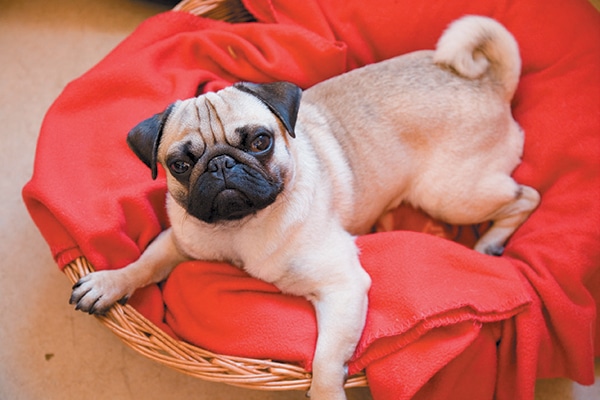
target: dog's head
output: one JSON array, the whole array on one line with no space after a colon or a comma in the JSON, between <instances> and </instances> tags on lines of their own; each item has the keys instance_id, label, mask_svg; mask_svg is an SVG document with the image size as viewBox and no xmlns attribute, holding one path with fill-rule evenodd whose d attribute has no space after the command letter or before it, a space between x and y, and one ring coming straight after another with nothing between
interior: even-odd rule
<instances>
[{"instance_id":1,"label":"dog's head","mask_svg":"<svg viewBox=\"0 0 600 400\"><path fill-rule=\"evenodd\" d=\"M239 83L215 93L208 93L199 97L173 103L164 111L140 123L131 130L128 136L128 144L135 153L152 171L152 177L156 179L158 162L167 170L168 189L172 197L193 216L207 223L241 219L271 205L282 191L287 178L291 173L292 163L287 145L289 138L295 137L295 125L302 91L292 83L278 82L266 84Z\"/></svg>"}]
</instances>

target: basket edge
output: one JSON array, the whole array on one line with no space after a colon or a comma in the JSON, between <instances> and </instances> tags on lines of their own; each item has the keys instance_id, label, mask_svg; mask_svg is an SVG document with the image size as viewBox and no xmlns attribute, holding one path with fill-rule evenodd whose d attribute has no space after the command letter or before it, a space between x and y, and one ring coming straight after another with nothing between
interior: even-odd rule
<instances>
[{"instance_id":1,"label":"basket edge","mask_svg":"<svg viewBox=\"0 0 600 400\"><path fill-rule=\"evenodd\" d=\"M104 315L93 315L99 322L110 330L125 344L138 353L159 363L177 371L203 380L228 384L233 386L266 391L308 390L311 382L311 373L296 365L277 361L216 354L184 341L173 338L159 328L130 305L117 303ZM81 256L63 268L63 272L73 284L85 275L94 272L94 268L85 256ZM368 384L364 370L349 377L345 383L344 388L368 387Z\"/></svg>"}]
</instances>

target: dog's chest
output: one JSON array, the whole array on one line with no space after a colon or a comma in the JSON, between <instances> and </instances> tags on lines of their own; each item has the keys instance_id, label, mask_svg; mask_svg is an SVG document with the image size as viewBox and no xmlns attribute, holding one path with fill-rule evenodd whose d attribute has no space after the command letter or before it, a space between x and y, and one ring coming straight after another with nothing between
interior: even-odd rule
<instances>
[{"instance_id":1,"label":"dog's chest","mask_svg":"<svg viewBox=\"0 0 600 400\"><path fill-rule=\"evenodd\" d=\"M213 229L210 225L196 222L193 217L187 216L188 219L180 224L176 224L172 228L176 238L178 245L182 251L192 258L197 260L212 261L222 261L229 262L237 266L242 266L244 261L238 252L235 245L237 241L235 235L227 234L217 229Z\"/></svg>"},{"instance_id":2,"label":"dog's chest","mask_svg":"<svg viewBox=\"0 0 600 400\"><path fill-rule=\"evenodd\" d=\"M197 260L227 262L245 270L254 277L270 282L280 279L285 272L287 264L285 246L281 244L283 238L276 232L271 232L263 227L257 231L247 226L240 228L233 226L221 226L204 223L188 215L184 215L185 211L175 205L170 205L169 210L173 223L172 228L179 248L190 257Z\"/></svg>"}]
</instances>

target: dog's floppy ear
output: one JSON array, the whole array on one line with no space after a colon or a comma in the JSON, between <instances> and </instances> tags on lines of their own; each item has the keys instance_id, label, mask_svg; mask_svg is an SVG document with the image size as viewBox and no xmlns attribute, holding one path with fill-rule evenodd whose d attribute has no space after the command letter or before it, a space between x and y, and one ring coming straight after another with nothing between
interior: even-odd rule
<instances>
[{"instance_id":1,"label":"dog's floppy ear","mask_svg":"<svg viewBox=\"0 0 600 400\"><path fill-rule=\"evenodd\" d=\"M294 84L287 82L279 82L258 84L246 82L240 82L233 85L235 88L255 96L268 106L270 110L274 113L283 124L290 135L295 139L295 126L299 109L302 90Z\"/></svg>"},{"instance_id":2,"label":"dog's floppy ear","mask_svg":"<svg viewBox=\"0 0 600 400\"><path fill-rule=\"evenodd\" d=\"M142 161L152 170L152 179L156 179L158 173L157 168L157 159L158 149L162 135L164 125L170 114L175 104L171 104L164 111L153 116L141 122L137 125L128 133L127 140L128 145L138 157Z\"/></svg>"}]
</instances>

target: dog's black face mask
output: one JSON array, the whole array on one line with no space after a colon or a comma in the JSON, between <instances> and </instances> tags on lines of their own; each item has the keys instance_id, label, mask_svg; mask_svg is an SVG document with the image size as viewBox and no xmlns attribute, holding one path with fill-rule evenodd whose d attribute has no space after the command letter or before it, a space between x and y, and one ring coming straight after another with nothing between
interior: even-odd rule
<instances>
[{"instance_id":1,"label":"dog's black face mask","mask_svg":"<svg viewBox=\"0 0 600 400\"><path fill-rule=\"evenodd\" d=\"M189 214L209 224L225 220L238 220L265 208L274 202L283 187L283 178L276 169L268 167L274 148L274 135L265 128L258 126L248 126L237 129L241 139L237 148L219 144L207 149L197 159L184 144L179 151L170 155L166 162L170 172L185 190L172 191L172 195Z\"/></svg>"},{"instance_id":2,"label":"dog's black face mask","mask_svg":"<svg viewBox=\"0 0 600 400\"><path fill-rule=\"evenodd\" d=\"M212 160L209 164L208 171L201 175L191 190L188 200L187 209L189 213L199 219L209 223L217 222L221 220L235 220L243 218L265 208L274 202L282 187L281 183L269 179L257 170L242 163L227 155L222 155Z\"/></svg>"},{"instance_id":3,"label":"dog's black face mask","mask_svg":"<svg viewBox=\"0 0 600 400\"><path fill-rule=\"evenodd\" d=\"M172 197L191 215L207 223L238 220L257 212L272 204L283 189L283 173L271 161L275 145L276 135L265 126L257 125L248 125L237 128L235 132L239 139L234 145L219 143L206 147L200 151L194 148L190 142L182 141L174 151L170 151L165 160L161 160L168 171L177 182L169 188ZM291 137L295 136L294 130L302 91L295 85L284 82L267 84L237 83L234 87L243 92L251 94L261 100L281 122ZM128 144L139 158L152 169L153 179L157 176L158 151L165 126L175 106L171 105L164 111L142 122L132 129L128 136Z\"/></svg>"}]
</instances>

